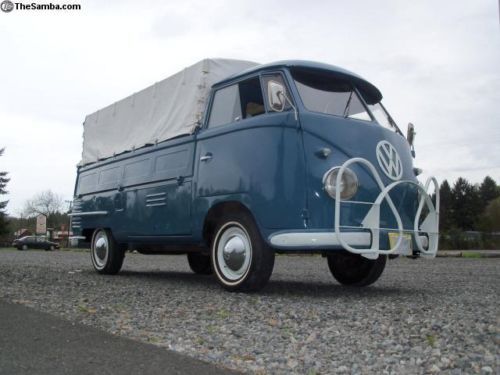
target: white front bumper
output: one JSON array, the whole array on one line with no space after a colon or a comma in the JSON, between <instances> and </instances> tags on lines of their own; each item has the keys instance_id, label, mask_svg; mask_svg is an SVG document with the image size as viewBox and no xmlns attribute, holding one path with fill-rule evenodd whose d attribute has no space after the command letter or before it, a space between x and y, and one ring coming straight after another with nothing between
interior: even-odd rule
<instances>
[{"instance_id":1,"label":"white front bumper","mask_svg":"<svg viewBox=\"0 0 500 375\"><path fill-rule=\"evenodd\" d=\"M271 236L270 241L273 246L282 247L298 247L302 248L313 247L330 247L341 246L340 240L335 232L290 232L288 233L279 233ZM351 233L343 233L342 236L345 241L352 246L364 246L362 247L370 246L371 242L371 237L370 233L364 232L355 232Z\"/></svg>"},{"instance_id":2,"label":"white front bumper","mask_svg":"<svg viewBox=\"0 0 500 375\"><path fill-rule=\"evenodd\" d=\"M279 233L271 235L269 239L271 244L278 248L307 250L312 248L326 250L330 248L343 248L342 244L335 232L287 232L285 233ZM372 235L367 232L342 232L341 235L343 241L352 247L371 247ZM403 242L400 245L392 254L406 255L410 256L414 254L410 244ZM424 248L428 248L429 242L427 236L419 236L419 240Z\"/></svg>"}]
</instances>

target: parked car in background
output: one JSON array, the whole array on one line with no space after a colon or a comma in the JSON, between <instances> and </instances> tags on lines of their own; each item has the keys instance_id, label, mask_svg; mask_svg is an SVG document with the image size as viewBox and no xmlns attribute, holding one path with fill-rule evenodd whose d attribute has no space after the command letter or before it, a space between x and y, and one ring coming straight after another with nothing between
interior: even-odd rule
<instances>
[{"instance_id":1,"label":"parked car in background","mask_svg":"<svg viewBox=\"0 0 500 375\"><path fill-rule=\"evenodd\" d=\"M47 251L52 250L59 249L60 245L54 242L48 241L46 237L42 236L26 236L21 238L14 240L12 246L17 248L19 250L26 250L30 248L37 249L43 249Z\"/></svg>"}]
</instances>

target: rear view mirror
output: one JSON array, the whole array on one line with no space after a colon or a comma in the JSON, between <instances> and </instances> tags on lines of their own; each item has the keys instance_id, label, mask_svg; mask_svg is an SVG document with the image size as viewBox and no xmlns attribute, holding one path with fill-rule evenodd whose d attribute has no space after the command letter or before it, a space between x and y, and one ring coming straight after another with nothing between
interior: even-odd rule
<instances>
[{"instance_id":1,"label":"rear view mirror","mask_svg":"<svg viewBox=\"0 0 500 375\"><path fill-rule=\"evenodd\" d=\"M414 143L415 136L416 134L414 125L411 123L408 124L407 133L407 140L410 146L412 156L415 157L415 152L413 143Z\"/></svg>"},{"instance_id":2,"label":"rear view mirror","mask_svg":"<svg viewBox=\"0 0 500 375\"><path fill-rule=\"evenodd\" d=\"M283 112L285 105L285 98L284 89L283 85L275 81L271 80L268 83L268 101L270 106L272 110L279 112Z\"/></svg>"},{"instance_id":3,"label":"rear view mirror","mask_svg":"<svg viewBox=\"0 0 500 375\"><path fill-rule=\"evenodd\" d=\"M416 134L414 125L411 123L408 124L407 135L407 140L410 146L413 146L414 140Z\"/></svg>"}]
</instances>

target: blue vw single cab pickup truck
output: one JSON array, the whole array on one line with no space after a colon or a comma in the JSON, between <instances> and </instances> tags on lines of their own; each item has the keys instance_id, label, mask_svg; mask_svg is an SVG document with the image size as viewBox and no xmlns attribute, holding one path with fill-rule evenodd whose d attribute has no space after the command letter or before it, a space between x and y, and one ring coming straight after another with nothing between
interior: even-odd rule
<instances>
[{"instance_id":1,"label":"blue vw single cab pickup truck","mask_svg":"<svg viewBox=\"0 0 500 375\"><path fill-rule=\"evenodd\" d=\"M84 124L83 156L78 168L72 214L72 230L81 241L90 243L92 265L98 273L115 274L120 271L127 249L146 254L185 254L193 273L214 274L220 285L230 291L254 291L263 288L271 277L276 253L319 253L325 257L333 277L343 285L364 286L374 283L383 272L387 259L400 255L412 257L434 257L438 248L439 192L437 182L433 177L423 184L416 179L421 170L413 167L415 128L410 124L405 137L381 102L382 94L375 86L358 75L332 65L305 61L284 61L262 65L246 61L223 59L207 59L86 117Z\"/></svg>"}]
</instances>

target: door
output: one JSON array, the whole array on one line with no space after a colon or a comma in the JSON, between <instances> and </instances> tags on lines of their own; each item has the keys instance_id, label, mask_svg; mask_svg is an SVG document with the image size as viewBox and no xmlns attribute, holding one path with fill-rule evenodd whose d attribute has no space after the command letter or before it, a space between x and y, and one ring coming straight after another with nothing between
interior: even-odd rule
<instances>
[{"instance_id":1,"label":"door","mask_svg":"<svg viewBox=\"0 0 500 375\"><path fill-rule=\"evenodd\" d=\"M267 81L267 77L254 76L217 89L214 93L210 113L207 117L205 127L198 133L195 159L198 165L195 171L197 178L194 186L195 202L195 209L199 217L204 217L203 213L216 201L233 200L240 201L248 207L259 224L266 228L302 228L305 199L304 180L304 163L300 135L293 111L276 112L271 110L264 99L262 87ZM278 79L283 79L281 75L277 74Z\"/></svg>"}]
</instances>

